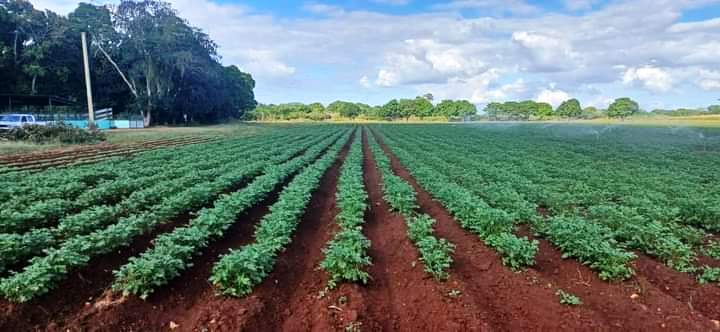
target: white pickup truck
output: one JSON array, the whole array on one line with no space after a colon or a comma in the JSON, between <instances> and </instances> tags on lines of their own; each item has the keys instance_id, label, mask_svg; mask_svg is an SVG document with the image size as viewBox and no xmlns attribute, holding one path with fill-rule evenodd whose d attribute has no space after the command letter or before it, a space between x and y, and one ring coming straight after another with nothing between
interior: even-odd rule
<instances>
[{"instance_id":1,"label":"white pickup truck","mask_svg":"<svg viewBox=\"0 0 720 332\"><path fill-rule=\"evenodd\" d=\"M0 130L9 130L17 127L21 127L25 125L46 125L46 122L41 122L36 120L34 116L29 114L6 114L4 115L0 115Z\"/></svg>"}]
</instances>

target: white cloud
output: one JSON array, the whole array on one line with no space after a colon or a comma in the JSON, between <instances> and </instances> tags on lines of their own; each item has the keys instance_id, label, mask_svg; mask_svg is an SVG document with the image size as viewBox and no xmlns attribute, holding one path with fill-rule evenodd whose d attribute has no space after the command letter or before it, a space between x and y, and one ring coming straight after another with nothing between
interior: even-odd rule
<instances>
[{"instance_id":1,"label":"white cloud","mask_svg":"<svg viewBox=\"0 0 720 332\"><path fill-rule=\"evenodd\" d=\"M667 29L668 32L677 33L683 33L699 31L707 31L709 30L718 33L720 26L720 18L715 18L707 20L696 22L687 22L674 24Z\"/></svg>"},{"instance_id":2,"label":"white cloud","mask_svg":"<svg viewBox=\"0 0 720 332\"><path fill-rule=\"evenodd\" d=\"M536 98L536 102L542 102L550 104L554 107L558 107L561 103L572 98L570 96L567 92L557 89L550 89L543 89Z\"/></svg>"},{"instance_id":3,"label":"white cloud","mask_svg":"<svg viewBox=\"0 0 720 332\"><path fill-rule=\"evenodd\" d=\"M284 77L294 75L297 69L276 59L276 55L270 50L247 49L233 54L235 59L240 59L242 69L261 77Z\"/></svg>"},{"instance_id":4,"label":"white cloud","mask_svg":"<svg viewBox=\"0 0 720 332\"><path fill-rule=\"evenodd\" d=\"M524 57L529 60L528 65L530 70L543 72L546 71L560 71L572 68L576 65L575 62L578 55L573 49L569 41L560 37L556 37L533 31L518 31L512 33L512 40L519 48Z\"/></svg>"},{"instance_id":5,"label":"white cloud","mask_svg":"<svg viewBox=\"0 0 720 332\"><path fill-rule=\"evenodd\" d=\"M368 76L363 76L359 81L359 83L362 87L367 89L372 87L372 84Z\"/></svg>"},{"instance_id":6,"label":"white cloud","mask_svg":"<svg viewBox=\"0 0 720 332\"><path fill-rule=\"evenodd\" d=\"M705 90L712 91L716 90L720 91L720 71L717 71L701 69L697 71L698 82L697 80L698 86Z\"/></svg>"},{"instance_id":7,"label":"white cloud","mask_svg":"<svg viewBox=\"0 0 720 332\"><path fill-rule=\"evenodd\" d=\"M669 72L661 68L646 65L641 67L633 68L628 68L623 75L622 80L624 84L629 85L636 83L640 83L643 87L656 92L666 92L673 88L673 78Z\"/></svg>"},{"instance_id":8,"label":"white cloud","mask_svg":"<svg viewBox=\"0 0 720 332\"><path fill-rule=\"evenodd\" d=\"M480 60L472 56L462 49L454 45L440 43L434 40L406 40L402 49L386 55L384 66L378 72L377 85L389 87L404 84L435 83L442 83L454 78L467 78L481 73L486 69L486 65Z\"/></svg>"}]
</instances>

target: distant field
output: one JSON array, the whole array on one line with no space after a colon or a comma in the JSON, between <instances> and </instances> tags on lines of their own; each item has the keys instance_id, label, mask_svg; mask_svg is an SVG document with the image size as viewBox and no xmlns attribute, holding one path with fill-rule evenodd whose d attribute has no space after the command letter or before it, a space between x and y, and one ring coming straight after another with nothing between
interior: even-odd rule
<instances>
[{"instance_id":1,"label":"distant field","mask_svg":"<svg viewBox=\"0 0 720 332\"><path fill-rule=\"evenodd\" d=\"M661 126L682 126L705 127L720 127L720 115L708 115L704 116L673 117L665 116L635 117L623 120L611 119L602 119L583 121L581 122L605 124L627 124L638 125Z\"/></svg>"},{"instance_id":2,"label":"distant field","mask_svg":"<svg viewBox=\"0 0 720 332\"><path fill-rule=\"evenodd\" d=\"M116 143L65 154L26 155L0 159L0 189L0 331L50 330L218 331L349 330L472 330L549 331L627 330L712 331L720 328L720 128L554 123L468 123L462 124L260 124L195 128L167 128L109 133Z\"/></svg>"}]
</instances>

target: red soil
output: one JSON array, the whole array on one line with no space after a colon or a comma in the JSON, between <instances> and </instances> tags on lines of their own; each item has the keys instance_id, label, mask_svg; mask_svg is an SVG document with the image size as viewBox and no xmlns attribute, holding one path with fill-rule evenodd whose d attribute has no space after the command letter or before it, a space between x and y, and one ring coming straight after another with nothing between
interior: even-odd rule
<instances>
[{"instance_id":1,"label":"red soil","mask_svg":"<svg viewBox=\"0 0 720 332\"><path fill-rule=\"evenodd\" d=\"M439 283L424 272L416 249L406 235L407 229L402 216L390 212L390 206L383 200L381 186L382 181L381 174L376 167L373 156L364 137L365 165L365 182L370 201L370 207L366 217L366 233L372 244L369 253L373 260L373 265L369 272L374 278L367 287L362 289L363 301L366 306L369 321L385 330L417 331L422 330L445 331L491 330L488 324L488 314L483 307L463 296L451 296L450 291L457 288L452 279L446 283Z\"/></svg>"},{"instance_id":2,"label":"red soil","mask_svg":"<svg viewBox=\"0 0 720 332\"><path fill-rule=\"evenodd\" d=\"M98 299L103 296L103 292L113 279L112 271L127 262L128 258L140 254L150 247L153 239L160 234L170 231L175 227L188 223L190 217L189 213L177 218L173 222L162 225L150 234L138 237L129 247L121 249L117 252L93 258L86 268L82 268L74 272L53 291L33 301L22 304L13 304L4 300L0 301L0 331L10 331L51 330L66 331L60 327L68 316L89 306Z\"/></svg>"}]
</instances>

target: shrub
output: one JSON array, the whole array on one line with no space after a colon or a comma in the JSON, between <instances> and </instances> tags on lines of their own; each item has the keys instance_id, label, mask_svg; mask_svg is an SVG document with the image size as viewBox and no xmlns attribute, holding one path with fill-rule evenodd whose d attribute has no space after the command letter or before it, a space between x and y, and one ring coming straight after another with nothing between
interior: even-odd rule
<instances>
[{"instance_id":1,"label":"shrub","mask_svg":"<svg viewBox=\"0 0 720 332\"><path fill-rule=\"evenodd\" d=\"M27 125L11 129L2 135L7 139L13 141L24 141L39 144L61 143L68 144L94 143L107 140L105 134L98 130L87 130L79 128L60 122L46 125Z\"/></svg>"}]
</instances>

